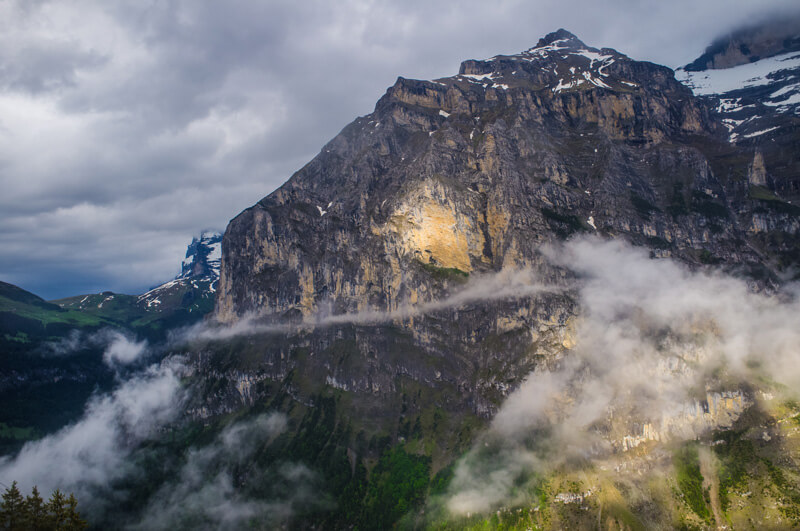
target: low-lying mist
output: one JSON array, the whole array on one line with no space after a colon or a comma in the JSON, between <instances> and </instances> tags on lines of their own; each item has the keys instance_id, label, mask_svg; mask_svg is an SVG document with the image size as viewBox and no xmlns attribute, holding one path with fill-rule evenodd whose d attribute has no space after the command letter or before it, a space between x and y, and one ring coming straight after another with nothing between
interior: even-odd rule
<instances>
[{"instance_id":1,"label":"low-lying mist","mask_svg":"<svg viewBox=\"0 0 800 531\"><path fill-rule=\"evenodd\" d=\"M0 457L0 479L9 484L15 479L24 493L35 485L45 494L57 489L76 495L81 513L93 524L103 523L130 529L169 529L173 528L226 529L245 527L253 520L261 526L284 523L298 507L318 507L327 502L316 491L317 476L301 463L283 462L268 470L255 470L251 462L257 452L286 430L288 419L281 413L264 414L230 424L208 441L177 449L177 454L152 452L147 446L171 437L170 433L181 425L193 388L182 381L192 374L185 357L168 355L159 363L118 373L118 384L112 392L92 395L79 420L39 440L26 443L16 455ZM66 356L83 349L104 346L103 360L111 366L127 365L137 360L157 357L164 352L150 352L147 344L115 331L105 330L94 334L73 336L49 347L51 354ZM168 471L167 479L144 499L134 491L151 482L149 475L162 476ZM270 486L260 492L242 492L239 486L243 474L260 476L251 482ZM127 504L128 509L119 511L120 504Z\"/></svg>"},{"instance_id":2,"label":"low-lying mist","mask_svg":"<svg viewBox=\"0 0 800 531\"><path fill-rule=\"evenodd\" d=\"M148 342L144 340L138 340L130 334L111 328L105 328L89 334L75 330L60 340L45 343L40 350L43 355L47 356L66 357L87 349L103 349L103 363L112 368L129 365L141 360L148 354Z\"/></svg>"},{"instance_id":3,"label":"low-lying mist","mask_svg":"<svg viewBox=\"0 0 800 531\"><path fill-rule=\"evenodd\" d=\"M87 404L83 417L78 421L43 439L27 443L17 455L0 459L0 477L8 481L17 480L22 490L29 491L35 484L43 492L49 492L57 488L74 493L95 514L111 501L97 494L106 490L109 484L129 474L128 458L139 443L151 437L165 424L176 418L180 411L184 396L179 380L183 367L180 360L172 359L160 364L153 365L131 376L111 393L93 396Z\"/></svg>"},{"instance_id":4,"label":"low-lying mist","mask_svg":"<svg viewBox=\"0 0 800 531\"><path fill-rule=\"evenodd\" d=\"M459 463L446 500L447 507L455 514L482 512L515 502L515 482L528 473L544 474L572 459L595 459L626 449L622 441L625 436L663 440L693 439L716 423L730 422L741 411L741 404L755 396L741 393L742 388L768 387L772 391L794 392L800 382L800 308L796 286L788 286L779 296L752 292L745 281L716 272L693 272L675 261L650 259L645 249L635 248L622 242L580 239L547 250L548 259L577 273L580 313L576 330L576 347L559 361L556 371L534 371L506 400L487 431ZM714 396L733 397L733 409L704 411L701 403Z\"/></svg>"}]
</instances>

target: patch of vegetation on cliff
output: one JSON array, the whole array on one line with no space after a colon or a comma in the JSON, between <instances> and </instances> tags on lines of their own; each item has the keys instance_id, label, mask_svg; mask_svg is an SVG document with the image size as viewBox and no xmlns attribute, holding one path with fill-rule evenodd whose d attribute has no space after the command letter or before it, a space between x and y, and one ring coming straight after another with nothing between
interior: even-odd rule
<instances>
[{"instance_id":1,"label":"patch of vegetation on cliff","mask_svg":"<svg viewBox=\"0 0 800 531\"><path fill-rule=\"evenodd\" d=\"M719 478L719 493L720 503L723 511L728 511L731 505L730 496L732 492L745 489L750 475L749 469L756 465L758 461L752 442L742 438L743 432L731 430L716 433L714 439L720 442L714 446L714 450L720 461Z\"/></svg>"},{"instance_id":2,"label":"patch of vegetation on cliff","mask_svg":"<svg viewBox=\"0 0 800 531\"><path fill-rule=\"evenodd\" d=\"M678 487L683 496L683 498L695 514L704 520L708 520L711 515L707 504L706 495L703 488L703 477L701 473L697 446L693 443L687 443L679 448L674 454L673 461L676 470Z\"/></svg>"},{"instance_id":3,"label":"patch of vegetation on cliff","mask_svg":"<svg viewBox=\"0 0 800 531\"><path fill-rule=\"evenodd\" d=\"M541 211L550 228L560 237L565 239L575 233L585 231L586 227L582 221L575 215L561 214L549 208L543 207Z\"/></svg>"},{"instance_id":4,"label":"patch of vegetation on cliff","mask_svg":"<svg viewBox=\"0 0 800 531\"><path fill-rule=\"evenodd\" d=\"M692 211L711 219L727 219L729 216L729 212L725 205L715 202L712 197L702 192L694 191L692 195L691 208Z\"/></svg>"},{"instance_id":5,"label":"patch of vegetation on cliff","mask_svg":"<svg viewBox=\"0 0 800 531\"><path fill-rule=\"evenodd\" d=\"M396 447L384 453L372 471L360 520L365 529L387 529L403 515L423 502L428 488L430 472L430 461L429 457L409 454L401 447Z\"/></svg>"},{"instance_id":6,"label":"patch of vegetation on cliff","mask_svg":"<svg viewBox=\"0 0 800 531\"><path fill-rule=\"evenodd\" d=\"M755 208L754 212L764 212L771 210L779 213L783 213L795 215L800 215L800 207L784 201L773 192L766 187L757 185L754 185L749 188L748 198L759 201L760 206Z\"/></svg>"},{"instance_id":7,"label":"patch of vegetation on cliff","mask_svg":"<svg viewBox=\"0 0 800 531\"><path fill-rule=\"evenodd\" d=\"M722 261L717 257L710 251L706 249L702 249L698 254L698 259L702 264L709 265L717 264Z\"/></svg>"},{"instance_id":8,"label":"patch of vegetation on cliff","mask_svg":"<svg viewBox=\"0 0 800 531\"><path fill-rule=\"evenodd\" d=\"M437 266L434 264L417 261L421 268L429 274L435 279L439 281L449 281L464 282L469 277L469 273L453 267L446 268Z\"/></svg>"}]
</instances>

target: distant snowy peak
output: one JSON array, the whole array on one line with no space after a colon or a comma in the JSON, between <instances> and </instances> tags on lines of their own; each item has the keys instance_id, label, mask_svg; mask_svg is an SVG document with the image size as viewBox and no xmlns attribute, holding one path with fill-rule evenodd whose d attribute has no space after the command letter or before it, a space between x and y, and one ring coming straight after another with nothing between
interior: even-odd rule
<instances>
[{"instance_id":1,"label":"distant snowy peak","mask_svg":"<svg viewBox=\"0 0 800 531\"><path fill-rule=\"evenodd\" d=\"M800 52L800 16L786 16L740 29L717 39L707 48L703 54L694 61L683 68L684 70L694 72L716 69L726 69L754 62L790 52Z\"/></svg>"},{"instance_id":2,"label":"distant snowy peak","mask_svg":"<svg viewBox=\"0 0 800 531\"><path fill-rule=\"evenodd\" d=\"M708 95L719 95L743 89L779 84L785 86L800 81L800 52L790 52L753 62L739 65L729 68L698 71L689 71L683 68L676 71L676 77L690 88L697 96Z\"/></svg>"},{"instance_id":3,"label":"distant snowy peak","mask_svg":"<svg viewBox=\"0 0 800 531\"><path fill-rule=\"evenodd\" d=\"M747 173L750 184L767 188L768 196L794 203L800 200L800 178L798 174L797 147L800 143L800 18L776 21L744 29L716 41L695 61L676 71L676 78L686 86L711 109L712 113L726 128L729 142L752 150L753 158Z\"/></svg>"},{"instance_id":4,"label":"distant snowy peak","mask_svg":"<svg viewBox=\"0 0 800 531\"><path fill-rule=\"evenodd\" d=\"M221 250L222 234L215 232L203 232L199 238L194 238L192 242L188 247L185 258L182 263L182 269L181 274L176 278L183 279L194 277L207 277L213 280L218 279L221 257Z\"/></svg>"},{"instance_id":5,"label":"distant snowy peak","mask_svg":"<svg viewBox=\"0 0 800 531\"><path fill-rule=\"evenodd\" d=\"M160 311L166 306L172 306L189 303L198 298L208 297L213 299L220 271L222 234L217 232L202 232L199 238L194 237L187 249L186 255L182 263L181 273L174 279L158 286L139 296L137 302L149 310Z\"/></svg>"}]
</instances>

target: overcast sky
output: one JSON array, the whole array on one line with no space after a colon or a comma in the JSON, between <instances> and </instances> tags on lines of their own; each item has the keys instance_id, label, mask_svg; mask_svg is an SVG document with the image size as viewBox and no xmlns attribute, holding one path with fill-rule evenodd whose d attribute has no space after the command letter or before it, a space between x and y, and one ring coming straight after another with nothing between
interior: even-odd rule
<instances>
[{"instance_id":1,"label":"overcast sky","mask_svg":"<svg viewBox=\"0 0 800 531\"><path fill-rule=\"evenodd\" d=\"M518 52L533 45L545 34L564 26L590 45L612 47L632 57L677 67L696 58L716 35L776 11L796 10L797 0L606 0L450 0L335 0L216 1L0 0L0 280L17 284L48 299L104 290L137 294L177 274L187 245L203 229L224 230L229 219L276 188L318 152L323 144L357 116L367 114L397 76L426 79L456 74L461 60Z\"/></svg>"}]
</instances>

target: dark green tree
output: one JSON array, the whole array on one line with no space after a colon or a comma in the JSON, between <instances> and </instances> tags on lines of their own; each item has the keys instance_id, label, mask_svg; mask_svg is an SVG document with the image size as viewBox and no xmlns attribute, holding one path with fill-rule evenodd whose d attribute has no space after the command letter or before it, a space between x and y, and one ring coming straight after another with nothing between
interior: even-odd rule
<instances>
[{"instance_id":1,"label":"dark green tree","mask_svg":"<svg viewBox=\"0 0 800 531\"><path fill-rule=\"evenodd\" d=\"M48 525L52 528L60 528L66 524L67 518L67 504L64 496L58 488L51 495L46 507L48 514Z\"/></svg>"},{"instance_id":2,"label":"dark green tree","mask_svg":"<svg viewBox=\"0 0 800 531\"><path fill-rule=\"evenodd\" d=\"M77 500L72 492L67 500L65 529L72 531L77 531L85 529L88 527L87 522L81 518L77 510Z\"/></svg>"},{"instance_id":3,"label":"dark green tree","mask_svg":"<svg viewBox=\"0 0 800 531\"><path fill-rule=\"evenodd\" d=\"M4 529L17 530L21 530L25 529L25 504L24 499L17 486L17 482L15 480L2 496L2 503L0 503L0 524Z\"/></svg>"},{"instance_id":4,"label":"dark green tree","mask_svg":"<svg viewBox=\"0 0 800 531\"><path fill-rule=\"evenodd\" d=\"M73 493L68 498L57 488L53 493L46 504L35 485L30 495L23 499L15 480L11 486L7 488L0 503L0 530L29 531L48 531L54 529L62 529L71 531L83 530L88 527L87 522L82 519L77 509L78 502Z\"/></svg>"},{"instance_id":5,"label":"dark green tree","mask_svg":"<svg viewBox=\"0 0 800 531\"><path fill-rule=\"evenodd\" d=\"M34 486L31 493L25 500L25 528L34 531L44 530L47 529L47 513L45 504L36 486Z\"/></svg>"}]
</instances>

